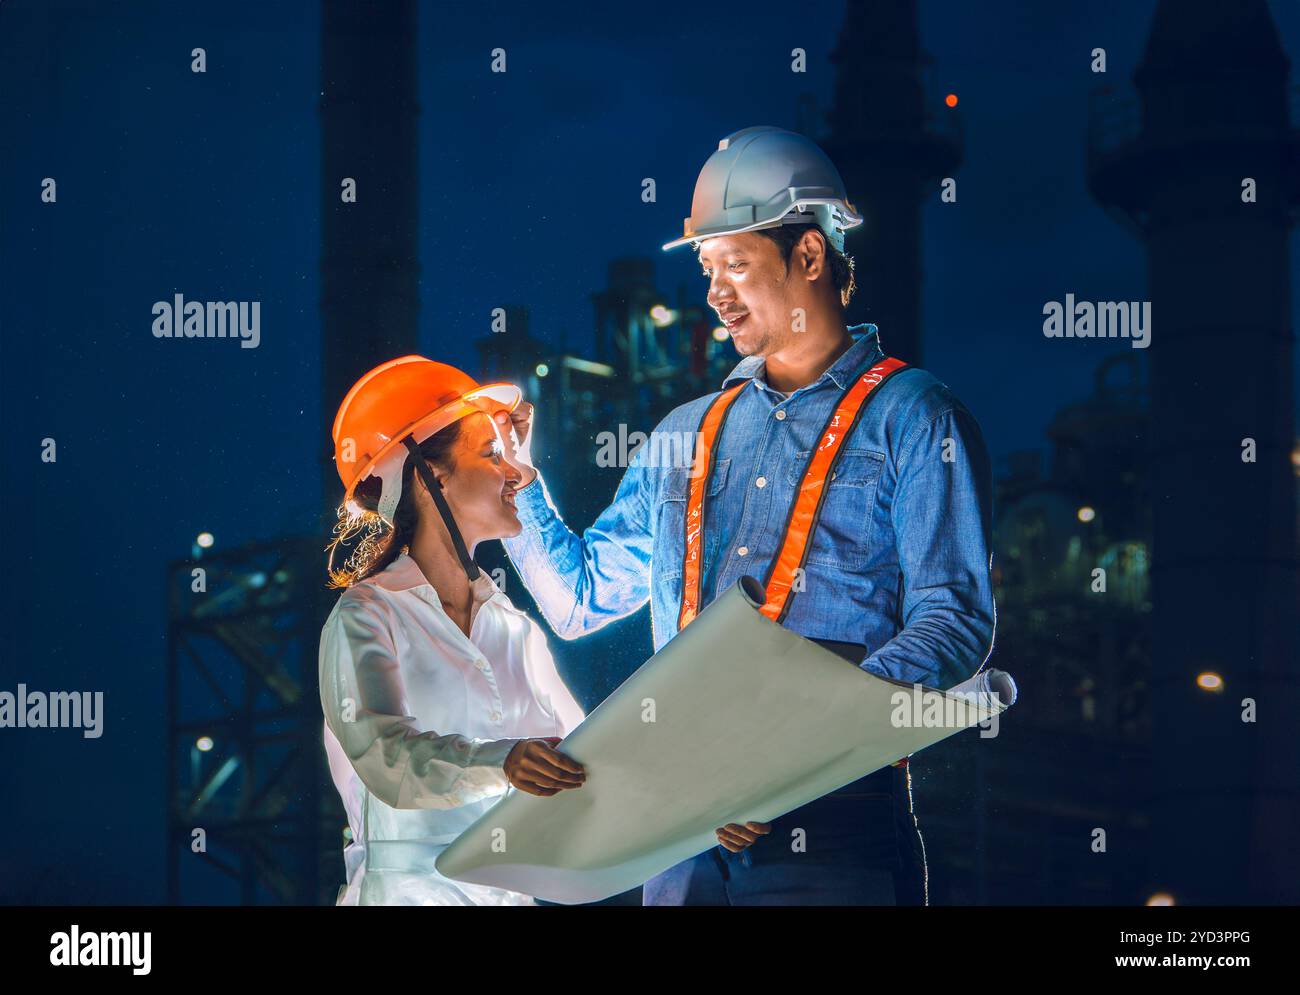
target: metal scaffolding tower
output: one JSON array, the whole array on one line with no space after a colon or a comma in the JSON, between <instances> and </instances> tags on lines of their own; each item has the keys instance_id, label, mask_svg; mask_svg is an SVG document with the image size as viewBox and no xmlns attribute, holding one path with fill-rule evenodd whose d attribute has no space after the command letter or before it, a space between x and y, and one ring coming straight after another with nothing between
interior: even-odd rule
<instances>
[{"instance_id":1,"label":"metal scaffolding tower","mask_svg":"<svg viewBox=\"0 0 1300 995\"><path fill-rule=\"evenodd\" d=\"M229 889L230 902L316 904L331 902L342 877L341 850L346 819L331 784L321 743L321 717L316 674L319 631L333 598L322 582L320 539L294 538L210 554L196 546L194 558L171 564L168 575L167 720L168 835L167 900L175 905L200 886L205 899L213 894L213 875Z\"/></svg>"}]
</instances>

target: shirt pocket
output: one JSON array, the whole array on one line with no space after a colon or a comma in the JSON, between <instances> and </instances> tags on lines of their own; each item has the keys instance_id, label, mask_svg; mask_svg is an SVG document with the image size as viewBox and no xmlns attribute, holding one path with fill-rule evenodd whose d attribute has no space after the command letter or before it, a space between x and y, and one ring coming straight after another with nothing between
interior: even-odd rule
<instances>
[{"instance_id":1,"label":"shirt pocket","mask_svg":"<svg viewBox=\"0 0 1300 995\"><path fill-rule=\"evenodd\" d=\"M870 559L870 540L877 487L885 461L884 454L858 448L847 448L842 451L829 483L818 524L812 536L807 563L853 571L866 570ZM805 451L797 454L786 469L786 480L795 496L811 454Z\"/></svg>"},{"instance_id":2,"label":"shirt pocket","mask_svg":"<svg viewBox=\"0 0 1300 995\"><path fill-rule=\"evenodd\" d=\"M657 539L654 569L658 580L669 581L682 576L685 548L685 514L689 491L690 467L673 467L666 471L659 497L656 530ZM716 459L710 478L707 494L710 503L716 500L725 486L731 458ZM707 507L705 511L704 559L707 563L716 550L719 541L718 530L709 528Z\"/></svg>"}]
</instances>

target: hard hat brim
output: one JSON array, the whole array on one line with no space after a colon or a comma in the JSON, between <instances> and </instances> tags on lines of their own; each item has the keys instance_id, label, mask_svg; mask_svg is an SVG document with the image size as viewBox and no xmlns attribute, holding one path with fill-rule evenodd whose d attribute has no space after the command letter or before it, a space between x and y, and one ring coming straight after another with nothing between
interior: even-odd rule
<instances>
[{"instance_id":1,"label":"hard hat brim","mask_svg":"<svg viewBox=\"0 0 1300 995\"><path fill-rule=\"evenodd\" d=\"M744 233L767 228L778 227L787 223L808 223L806 222L788 222L783 218L744 225L730 226L724 226L708 229L702 229L663 245L662 252L690 243L701 242L711 238Z\"/></svg>"},{"instance_id":2,"label":"hard hat brim","mask_svg":"<svg viewBox=\"0 0 1300 995\"><path fill-rule=\"evenodd\" d=\"M664 245L662 252L685 244L699 242L716 237L739 234L786 225L805 225L815 223L820 223L828 238L836 240L836 232L829 229L822 219L795 211L795 204L788 211L780 216L746 224L705 226ZM844 233L862 223L864 219L856 212L840 207L839 212L844 219L843 230L838 237L837 248L843 251ZM817 201L802 201L806 203L821 203Z\"/></svg>"},{"instance_id":3,"label":"hard hat brim","mask_svg":"<svg viewBox=\"0 0 1300 995\"><path fill-rule=\"evenodd\" d=\"M518 406L522 399L522 391L518 386L507 383L495 383L482 386L464 395L466 400L475 401L486 399L492 402L497 406L511 412Z\"/></svg>"}]
</instances>

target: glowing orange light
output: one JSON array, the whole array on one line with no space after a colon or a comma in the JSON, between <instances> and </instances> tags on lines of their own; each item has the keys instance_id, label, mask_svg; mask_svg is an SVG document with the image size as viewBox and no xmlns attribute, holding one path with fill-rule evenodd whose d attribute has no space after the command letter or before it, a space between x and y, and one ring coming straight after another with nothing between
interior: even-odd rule
<instances>
[{"instance_id":1,"label":"glowing orange light","mask_svg":"<svg viewBox=\"0 0 1300 995\"><path fill-rule=\"evenodd\" d=\"M956 107L958 100L956 93L950 93L945 97L945 102L948 107Z\"/></svg>"},{"instance_id":2,"label":"glowing orange light","mask_svg":"<svg viewBox=\"0 0 1300 995\"><path fill-rule=\"evenodd\" d=\"M1204 672L1199 674L1196 680L1197 685L1204 690L1211 691L1222 691L1224 684L1222 678L1218 674L1211 672Z\"/></svg>"}]
</instances>

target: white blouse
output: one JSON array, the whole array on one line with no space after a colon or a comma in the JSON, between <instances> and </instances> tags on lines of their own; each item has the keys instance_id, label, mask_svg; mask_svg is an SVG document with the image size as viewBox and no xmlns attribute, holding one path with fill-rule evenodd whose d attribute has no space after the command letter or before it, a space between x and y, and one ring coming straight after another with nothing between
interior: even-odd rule
<instances>
[{"instance_id":1,"label":"white blouse","mask_svg":"<svg viewBox=\"0 0 1300 995\"><path fill-rule=\"evenodd\" d=\"M441 850L500 798L509 786L501 765L519 739L566 735L584 718L559 676L539 625L512 604L484 572L474 583L469 637L449 618L417 563L404 552L382 571L344 591L325 623L320 643L319 670L325 745L332 776L346 808L353 839L343 850L348 884L339 891L338 904L531 904L531 898L512 892L452 881L439 875L432 864Z\"/></svg>"}]
</instances>

